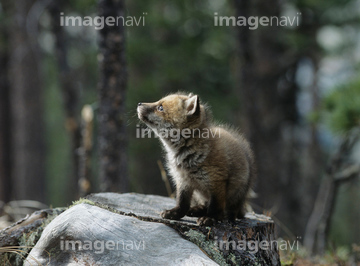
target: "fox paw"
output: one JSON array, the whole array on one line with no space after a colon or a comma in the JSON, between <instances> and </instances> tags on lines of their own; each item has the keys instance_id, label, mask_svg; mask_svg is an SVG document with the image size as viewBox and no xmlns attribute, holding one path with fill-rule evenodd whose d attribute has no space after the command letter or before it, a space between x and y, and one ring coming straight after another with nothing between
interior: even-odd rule
<instances>
[{"instance_id":1,"label":"fox paw","mask_svg":"<svg viewBox=\"0 0 360 266\"><path fill-rule=\"evenodd\" d=\"M190 210L188 211L186 215L192 217L201 217L206 215L207 210L206 206L200 205L198 206L197 206L190 208Z\"/></svg>"},{"instance_id":2,"label":"fox paw","mask_svg":"<svg viewBox=\"0 0 360 266\"><path fill-rule=\"evenodd\" d=\"M217 221L213 218L208 217L204 216L202 217L201 217L197 220L197 224L201 226L211 226L215 224L216 222Z\"/></svg>"},{"instance_id":3,"label":"fox paw","mask_svg":"<svg viewBox=\"0 0 360 266\"><path fill-rule=\"evenodd\" d=\"M166 210L160 213L160 216L165 219L176 220L177 220L183 217L185 215L181 215L178 210L179 209L173 208L175 209Z\"/></svg>"}]
</instances>

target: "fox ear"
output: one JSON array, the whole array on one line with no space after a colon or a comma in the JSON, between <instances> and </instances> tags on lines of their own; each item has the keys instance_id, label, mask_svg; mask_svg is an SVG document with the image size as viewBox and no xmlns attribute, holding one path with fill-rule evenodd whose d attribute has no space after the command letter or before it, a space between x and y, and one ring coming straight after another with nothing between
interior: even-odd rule
<instances>
[{"instance_id":1,"label":"fox ear","mask_svg":"<svg viewBox=\"0 0 360 266\"><path fill-rule=\"evenodd\" d=\"M186 100L185 104L187 112L187 115L192 115L199 112L200 110L199 97L196 95L193 96Z\"/></svg>"}]
</instances>

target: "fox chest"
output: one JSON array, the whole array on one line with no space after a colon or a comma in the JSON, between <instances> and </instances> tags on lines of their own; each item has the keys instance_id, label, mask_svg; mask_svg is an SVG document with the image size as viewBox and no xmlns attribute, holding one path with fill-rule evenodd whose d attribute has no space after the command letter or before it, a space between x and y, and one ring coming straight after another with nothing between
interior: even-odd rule
<instances>
[{"instance_id":1,"label":"fox chest","mask_svg":"<svg viewBox=\"0 0 360 266\"><path fill-rule=\"evenodd\" d=\"M172 177L176 182L177 183L185 183L194 187L203 187L208 183L209 177L207 171L204 170L202 166L196 166L190 167L189 168L187 164L177 164L175 160L170 160L172 161L168 161L168 166L170 173Z\"/></svg>"}]
</instances>

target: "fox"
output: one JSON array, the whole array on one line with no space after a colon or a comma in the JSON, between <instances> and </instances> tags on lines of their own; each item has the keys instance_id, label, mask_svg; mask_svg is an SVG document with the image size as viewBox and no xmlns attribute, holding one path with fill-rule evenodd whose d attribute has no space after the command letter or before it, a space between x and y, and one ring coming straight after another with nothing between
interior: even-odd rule
<instances>
[{"instance_id":1,"label":"fox","mask_svg":"<svg viewBox=\"0 0 360 266\"><path fill-rule=\"evenodd\" d=\"M165 219L178 220L185 216L198 217L196 224L210 226L222 221L234 221L238 218L244 218L247 203L256 175L256 170L254 154L249 143L239 131L228 126L217 124L213 121L211 110L207 104L200 102L199 96L192 93L177 92L152 103L138 103L137 108L138 118L159 137L166 155L166 165L176 189L176 206L169 210L165 210L159 214Z\"/></svg>"}]
</instances>

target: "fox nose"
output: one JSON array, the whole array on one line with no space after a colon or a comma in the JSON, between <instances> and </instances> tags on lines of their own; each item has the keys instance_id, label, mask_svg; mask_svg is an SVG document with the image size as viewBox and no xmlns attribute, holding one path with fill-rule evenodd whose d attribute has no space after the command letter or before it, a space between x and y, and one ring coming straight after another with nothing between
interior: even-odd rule
<instances>
[{"instance_id":1,"label":"fox nose","mask_svg":"<svg viewBox=\"0 0 360 266\"><path fill-rule=\"evenodd\" d=\"M142 105L141 101L139 104L138 102L138 106L141 106Z\"/></svg>"}]
</instances>

